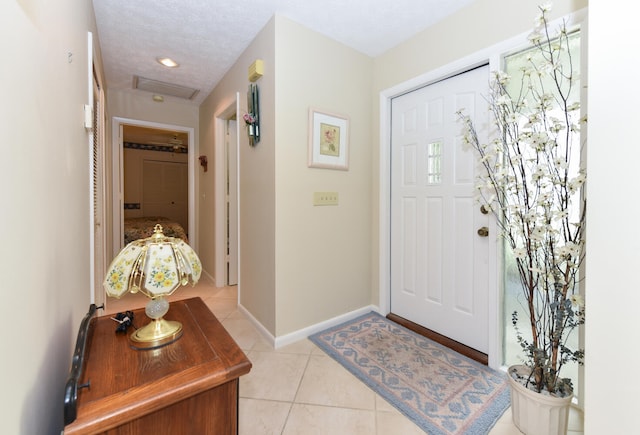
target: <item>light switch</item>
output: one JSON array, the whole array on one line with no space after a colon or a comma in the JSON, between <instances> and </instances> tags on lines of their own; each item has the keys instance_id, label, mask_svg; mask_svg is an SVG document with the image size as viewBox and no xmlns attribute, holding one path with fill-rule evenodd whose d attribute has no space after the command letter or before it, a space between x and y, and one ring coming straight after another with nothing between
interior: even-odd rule
<instances>
[{"instance_id":1,"label":"light switch","mask_svg":"<svg viewBox=\"0 0 640 435\"><path fill-rule=\"evenodd\" d=\"M338 205L338 192L314 192L313 201L314 206Z\"/></svg>"}]
</instances>

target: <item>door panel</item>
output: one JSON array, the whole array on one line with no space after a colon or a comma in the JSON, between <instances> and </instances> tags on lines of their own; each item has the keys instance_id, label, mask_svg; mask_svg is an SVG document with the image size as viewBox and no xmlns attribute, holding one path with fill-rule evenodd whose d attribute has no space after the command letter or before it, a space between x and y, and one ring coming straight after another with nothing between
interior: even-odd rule
<instances>
[{"instance_id":1,"label":"door panel","mask_svg":"<svg viewBox=\"0 0 640 435\"><path fill-rule=\"evenodd\" d=\"M460 129L455 112L463 107L478 123L487 118L486 103L482 96L487 94L488 80L488 67L481 67L398 97L392 101L391 180L391 311L396 314L485 353L488 349L488 238L479 236L477 229L488 224L488 216L481 213L474 196L475 192L474 156L472 150L462 146Z\"/></svg>"}]
</instances>

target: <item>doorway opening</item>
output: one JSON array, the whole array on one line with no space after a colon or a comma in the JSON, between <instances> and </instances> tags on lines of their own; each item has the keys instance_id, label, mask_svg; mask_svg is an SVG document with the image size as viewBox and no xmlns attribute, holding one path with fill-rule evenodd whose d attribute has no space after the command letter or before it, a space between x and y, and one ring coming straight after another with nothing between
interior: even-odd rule
<instances>
[{"instance_id":1,"label":"doorway opening","mask_svg":"<svg viewBox=\"0 0 640 435\"><path fill-rule=\"evenodd\" d=\"M238 121L239 107L239 94L235 93L235 100L231 102L219 113L215 115L215 180L215 210L214 214L215 238L215 279L216 287L240 285L239 246L239 190L238 186L239 172L239 149L240 125Z\"/></svg>"},{"instance_id":2,"label":"doorway opening","mask_svg":"<svg viewBox=\"0 0 640 435\"><path fill-rule=\"evenodd\" d=\"M113 118L113 129L113 257L125 246L124 221L125 217L137 217L141 218L162 215L181 223L191 246L197 251L197 237L195 221L195 145L193 128L121 118ZM128 174L135 179L130 192L125 184L125 142L127 154L132 153L134 166Z\"/></svg>"},{"instance_id":3,"label":"doorway opening","mask_svg":"<svg viewBox=\"0 0 640 435\"><path fill-rule=\"evenodd\" d=\"M380 149L379 223L380 233L379 281L380 285L379 298L380 313L387 315L392 311L392 259L395 255L392 251L392 165L393 161L391 145L392 129L392 102L396 98L475 69L483 65L489 65L489 70L498 69L500 60L496 54L496 47L491 47L381 92L380 102L381 106L380 115L381 136ZM486 283L489 290L486 296L486 315L487 319L486 332L486 342L480 359L493 368L499 368L501 364L501 326L499 322L500 304L500 295L498 281L498 244L488 242L485 269L487 274ZM433 173L438 167L438 162L444 162L438 157L440 149L439 140L435 139L424 143L424 154L421 158L428 172L422 172L416 176L428 174L429 165ZM491 234L496 234L492 222L484 223L477 227L476 213L480 210L473 209L473 214L466 214L473 238L478 228L487 225ZM429 180L427 176L426 184L439 181L435 173ZM458 340L447 337L449 347ZM433 211L437 201L431 201L431 210ZM405 205L409 206L411 201L405 201Z\"/></svg>"}]
</instances>

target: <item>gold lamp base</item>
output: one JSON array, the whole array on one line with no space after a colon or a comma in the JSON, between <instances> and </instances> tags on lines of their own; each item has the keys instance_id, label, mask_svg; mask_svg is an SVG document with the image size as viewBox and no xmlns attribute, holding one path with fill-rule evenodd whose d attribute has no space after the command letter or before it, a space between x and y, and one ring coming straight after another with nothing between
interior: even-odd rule
<instances>
[{"instance_id":1,"label":"gold lamp base","mask_svg":"<svg viewBox=\"0 0 640 435\"><path fill-rule=\"evenodd\" d=\"M171 343L179 339L182 335L182 323L175 321L168 321L162 318L152 320L150 323L131 334L130 339L134 348L139 349L150 349L160 347Z\"/></svg>"},{"instance_id":2,"label":"gold lamp base","mask_svg":"<svg viewBox=\"0 0 640 435\"><path fill-rule=\"evenodd\" d=\"M152 320L150 323L131 334L130 339L133 348L140 349L151 349L163 346L172 343L181 337L183 328L181 322L164 320L163 317L169 310L169 303L163 296L150 300L145 308L145 312Z\"/></svg>"}]
</instances>

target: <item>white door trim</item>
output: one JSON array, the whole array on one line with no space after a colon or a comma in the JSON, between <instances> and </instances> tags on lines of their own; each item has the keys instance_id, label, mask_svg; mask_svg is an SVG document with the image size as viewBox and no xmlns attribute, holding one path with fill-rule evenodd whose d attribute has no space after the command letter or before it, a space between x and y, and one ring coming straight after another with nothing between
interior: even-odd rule
<instances>
[{"instance_id":1,"label":"white door trim","mask_svg":"<svg viewBox=\"0 0 640 435\"><path fill-rule=\"evenodd\" d=\"M227 175L226 156L226 139L225 135L227 120L235 116L237 121L236 126L236 160L237 164L236 174L239 178L239 161L240 115L239 103L241 94L236 93L233 99L223 106L222 110L214 115L215 121L214 171L215 183L214 193L215 197L214 227L215 241L215 267L214 278L216 287L223 287L226 283L226 245L227 241L226 220L226 179ZM240 264L238 264L238 276L240 281ZM240 232L238 229L238 247L239 245ZM239 205L239 191L236 197ZM237 224L239 230L239 218Z\"/></svg>"},{"instance_id":2,"label":"white door trim","mask_svg":"<svg viewBox=\"0 0 640 435\"><path fill-rule=\"evenodd\" d=\"M197 252L198 239L196 225L195 188L195 162L196 156L194 128L162 123L152 122L120 117L112 117L112 143L113 157L112 168L113 216L113 258L123 248L123 212L122 208L123 200L123 145L120 137L121 125L131 125L184 132L188 134L188 208L189 212L188 223L189 245Z\"/></svg>"},{"instance_id":3,"label":"white door trim","mask_svg":"<svg viewBox=\"0 0 640 435\"><path fill-rule=\"evenodd\" d=\"M488 92L489 66L485 64L478 67L396 97L392 101L391 160L391 311L395 314L434 330L483 353L488 353L488 309L489 275L488 264L492 240L497 239L491 230L490 237L482 238L476 234L476 229L487 226L493 219L493 215L483 215L475 198L476 168L474 151L466 149L459 141L460 124L455 117L455 110L464 106L479 125L478 134L484 141L489 113L485 99ZM435 143L439 145L436 155L432 154Z\"/></svg>"},{"instance_id":4,"label":"white door trim","mask_svg":"<svg viewBox=\"0 0 640 435\"><path fill-rule=\"evenodd\" d=\"M391 126L391 99L395 97L489 62L489 71L498 70L500 63L500 51L493 48L478 52L472 55L380 92L380 142L379 231L380 250L379 263L379 305L381 313L388 314L390 310L391 287L390 264L390 232L391 228L390 215L391 211L390 198L390 188L391 172L390 168ZM499 302L501 293L498 283L497 243L491 243L489 255L489 288L494 290L489 292L489 323L488 328L489 340L488 353L489 367L498 368L502 362L501 348L500 309ZM494 222L490 228L490 234L497 234Z\"/></svg>"}]
</instances>

